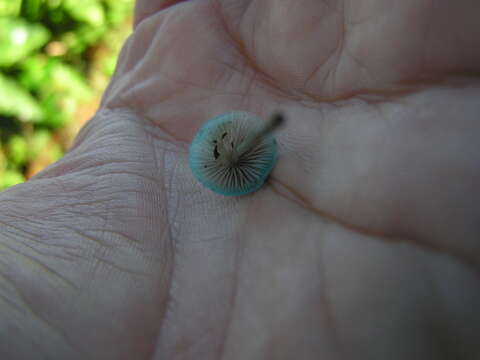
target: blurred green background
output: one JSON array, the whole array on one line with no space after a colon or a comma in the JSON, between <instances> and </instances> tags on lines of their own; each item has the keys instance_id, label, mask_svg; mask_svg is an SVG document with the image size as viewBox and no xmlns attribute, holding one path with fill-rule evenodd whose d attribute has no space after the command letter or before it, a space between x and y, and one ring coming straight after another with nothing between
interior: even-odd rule
<instances>
[{"instance_id":1,"label":"blurred green background","mask_svg":"<svg viewBox=\"0 0 480 360\"><path fill-rule=\"evenodd\" d=\"M91 117L97 108L101 95L114 71L118 52L131 30L131 22L134 0L0 0L0 190L24 181L51 163L57 160L70 145L79 128Z\"/></svg>"}]
</instances>

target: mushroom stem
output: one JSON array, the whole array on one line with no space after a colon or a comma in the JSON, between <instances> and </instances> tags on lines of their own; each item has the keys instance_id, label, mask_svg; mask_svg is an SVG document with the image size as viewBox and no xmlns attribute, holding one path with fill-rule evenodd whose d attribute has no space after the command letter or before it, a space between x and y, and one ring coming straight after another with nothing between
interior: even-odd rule
<instances>
[{"instance_id":1,"label":"mushroom stem","mask_svg":"<svg viewBox=\"0 0 480 360\"><path fill-rule=\"evenodd\" d=\"M238 147L235 152L235 160L237 160L244 154L249 151L256 146L261 139L266 135L270 133L274 130L284 122L284 117L282 113L276 113L271 116L269 120L265 121L263 125L253 133L246 138Z\"/></svg>"}]
</instances>

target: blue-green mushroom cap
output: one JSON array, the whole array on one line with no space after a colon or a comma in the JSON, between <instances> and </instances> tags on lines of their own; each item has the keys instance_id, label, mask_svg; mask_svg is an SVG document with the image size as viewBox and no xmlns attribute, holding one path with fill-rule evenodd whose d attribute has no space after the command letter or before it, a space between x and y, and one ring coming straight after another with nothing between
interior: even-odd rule
<instances>
[{"instance_id":1,"label":"blue-green mushroom cap","mask_svg":"<svg viewBox=\"0 0 480 360\"><path fill-rule=\"evenodd\" d=\"M247 194L258 190L265 182L277 160L278 153L276 140L271 134L271 130L281 122L281 114L269 121L264 120L248 112L229 112L210 119L199 129L192 142L189 151L189 162L192 172L199 182L212 191L227 196L235 196Z\"/></svg>"}]
</instances>

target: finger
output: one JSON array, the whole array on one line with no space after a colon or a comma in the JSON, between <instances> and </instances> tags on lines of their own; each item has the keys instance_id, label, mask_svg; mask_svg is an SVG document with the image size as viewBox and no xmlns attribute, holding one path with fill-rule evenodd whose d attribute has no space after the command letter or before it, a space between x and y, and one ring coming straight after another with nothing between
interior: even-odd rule
<instances>
[{"instance_id":1,"label":"finger","mask_svg":"<svg viewBox=\"0 0 480 360\"><path fill-rule=\"evenodd\" d=\"M134 26L135 27L143 20L166 8L174 5L181 2L185 1L187 0L137 0L135 5Z\"/></svg>"}]
</instances>

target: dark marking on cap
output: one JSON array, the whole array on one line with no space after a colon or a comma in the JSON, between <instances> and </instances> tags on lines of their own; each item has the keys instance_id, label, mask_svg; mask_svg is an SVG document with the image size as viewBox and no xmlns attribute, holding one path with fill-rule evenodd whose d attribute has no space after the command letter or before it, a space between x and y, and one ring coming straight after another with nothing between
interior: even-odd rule
<instances>
[{"instance_id":1,"label":"dark marking on cap","mask_svg":"<svg viewBox=\"0 0 480 360\"><path fill-rule=\"evenodd\" d=\"M281 113L276 113L272 116L273 122L274 122L276 126L281 125L284 121L285 119L283 114Z\"/></svg>"},{"instance_id":2,"label":"dark marking on cap","mask_svg":"<svg viewBox=\"0 0 480 360\"><path fill-rule=\"evenodd\" d=\"M222 134L222 140L226 135L227 137L227 132L226 132Z\"/></svg>"},{"instance_id":3,"label":"dark marking on cap","mask_svg":"<svg viewBox=\"0 0 480 360\"><path fill-rule=\"evenodd\" d=\"M218 146L216 145L214 149L214 158L217 159L218 159L218 158L220 155L218 151Z\"/></svg>"}]
</instances>

